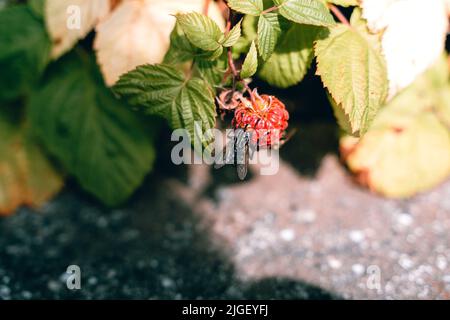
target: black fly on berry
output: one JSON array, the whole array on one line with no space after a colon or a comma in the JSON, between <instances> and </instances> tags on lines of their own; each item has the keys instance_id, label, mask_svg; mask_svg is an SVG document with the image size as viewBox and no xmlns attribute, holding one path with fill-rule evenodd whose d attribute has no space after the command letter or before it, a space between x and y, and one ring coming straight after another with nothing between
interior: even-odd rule
<instances>
[{"instance_id":1,"label":"black fly on berry","mask_svg":"<svg viewBox=\"0 0 450 320\"><path fill-rule=\"evenodd\" d=\"M255 151L259 151L262 148L271 148L282 145L285 139L289 116L284 104L274 96L264 95L259 95L256 89L250 92L251 97L248 100L242 93L231 90L225 90L216 99L220 110L224 112L234 112L234 116L232 121L233 135L228 137L228 142L223 151L215 158L220 160L215 163L215 168L220 168L227 164L235 164L237 169L238 177L243 181L248 173L249 158L252 158Z\"/></svg>"}]
</instances>

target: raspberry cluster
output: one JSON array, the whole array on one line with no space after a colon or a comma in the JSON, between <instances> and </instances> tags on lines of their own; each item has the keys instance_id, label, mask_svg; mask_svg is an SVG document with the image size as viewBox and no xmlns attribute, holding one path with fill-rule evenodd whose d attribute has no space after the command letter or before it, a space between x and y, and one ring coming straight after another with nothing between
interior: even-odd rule
<instances>
[{"instance_id":1,"label":"raspberry cluster","mask_svg":"<svg viewBox=\"0 0 450 320\"><path fill-rule=\"evenodd\" d=\"M274 96L266 95L259 95L255 90L252 94L252 99L242 98L235 110L234 117L232 124L235 129L241 128L247 131L252 131L252 142L257 143L259 147L271 147L281 141L279 140L283 137L288 126L289 114L283 103Z\"/></svg>"}]
</instances>

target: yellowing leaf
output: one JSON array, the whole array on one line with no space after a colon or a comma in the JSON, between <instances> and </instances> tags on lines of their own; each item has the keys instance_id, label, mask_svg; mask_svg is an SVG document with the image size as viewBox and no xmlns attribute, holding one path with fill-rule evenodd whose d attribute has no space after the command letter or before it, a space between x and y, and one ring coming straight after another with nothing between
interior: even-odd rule
<instances>
[{"instance_id":1,"label":"yellowing leaf","mask_svg":"<svg viewBox=\"0 0 450 320\"><path fill-rule=\"evenodd\" d=\"M341 24L331 29L328 37L317 41L315 49L317 60L317 72L334 100L336 107L341 108L351 127L351 134L360 135L366 132L386 98L387 92L387 79L385 62L381 53L378 36L369 34L364 24L360 18L360 11L355 9L351 21L351 27Z\"/></svg>"},{"instance_id":2,"label":"yellowing leaf","mask_svg":"<svg viewBox=\"0 0 450 320\"><path fill-rule=\"evenodd\" d=\"M78 41L86 36L109 12L111 8L111 0L46 0L45 5L45 17L47 28L53 42L52 58L57 58L71 49Z\"/></svg>"},{"instance_id":3,"label":"yellowing leaf","mask_svg":"<svg viewBox=\"0 0 450 320\"><path fill-rule=\"evenodd\" d=\"M437 75L440 71L436 68L420 78L410 87L400 94L384 107L374 122L372 127L359 142L345 138L341 142L341 147L350 169L358 175L359 180L377 192L390 197L407 197L428 189L441 182L450 175L450 127L444 116L450 116L450 100L443 100L439 98L440 90L450 92L447 71L446 81L440 82Z\"/></svg>"},{"instance_id":4,"label":"yellowing leaf","mask_svg":"<svg viewBox=\"0 0 450 320\"><path fill-rule=\"evenodd\" d=\"M378 32L384 30L382 41L383 52L387 62L388 76L390 84L389 97L393 97L398 92L409 85L422 73L433 64L443 51L448 23L445 0L434 0L430 1L416 0L362 0L363 17L367 19L369 28L373 32Z\"/></svg>"},{"instance_id":5,"label":"yellowing leaf","mask_svg":"<svg viewBox=\"0 0 450 320\"><path fill-rule=\"evenodd\" d=\"M97 26L97 34L94 45L97 55L97 60L100 65L106 84L113 85L121 75L140 65L148 63L161 63L170 44L170 34L176 22L175 14L196 11L201 13L205 0L128 0L121 3L106 20ZM223 28L224 22L218 7L212 3L209 10L210 16Z\"/></svg>"},{"instance_id":6,"label":"yellowing leaf","mask_svg":"<svg viewBox=\"0 0 450 320\"><path fill-rule=\"evenodd\" d=\"M16 126L2 113L0 116L0 215L11 213L20 206L25 205L33 207L37 207L41 205L59 191L63 184L62 178L53 168L46 156L32 138L28 134L24 127Z\"/></svg>"}]
</instances>

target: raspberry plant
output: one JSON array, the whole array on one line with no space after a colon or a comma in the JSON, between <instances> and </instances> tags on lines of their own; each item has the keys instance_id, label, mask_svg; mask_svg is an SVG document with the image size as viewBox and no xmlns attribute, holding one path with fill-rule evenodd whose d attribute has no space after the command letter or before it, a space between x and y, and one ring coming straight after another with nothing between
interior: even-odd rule
<instances>
[{"instance_id":1,"label":"raspberry plant","mask_svg":"<svg viewBox=\"0 0 450 320\"><path fill-rule=\"evenodd\" d=\"M124 202L142 182L151 169L155 156L153 140L162 118L174 129L187 129L193 142L198 129L204 132L216 126L219 114L230 112L234 118L227 126L242 129L280 130L285 137L289 116L281 100L264 92L258 92L251 79L256 77L273 86L284 88L299 85L313 64L321 80L342 132L341 146L343 158L359 180L375 191L389 196L406 197L434 186L450 174L450 104L447 56L444 52L445 35L448 27L448 0L438 0L425 4L418 0L309 0L75 0L81 14L79 28L68 29L68 9L72 2L64 0L4 1L0 2L0 135L2 139L0 161L5 169L0 172L0 212L9 213L21 204L38 205L60 190L66 173L74 177L83 188L108 205L114 206ZM213 136L202 136L203 146L208 146ZM267 139L261 145L270 146L275 142ZM404 11L406 19L397 15Z\"/></svg>"}]
</instances>

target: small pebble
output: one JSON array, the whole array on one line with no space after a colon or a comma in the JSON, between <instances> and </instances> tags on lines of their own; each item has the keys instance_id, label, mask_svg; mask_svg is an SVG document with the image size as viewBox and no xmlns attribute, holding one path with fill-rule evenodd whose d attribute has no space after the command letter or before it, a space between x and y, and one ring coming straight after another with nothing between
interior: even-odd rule
<instances>
[{"instance_id":1,"label":"small pebble","mask_svg":"<svg viewBox=\"0 0 450 320\"><path fill-rule=\"evenodd\" d=\"M295 233L293 229L283 229L280 233L280 235L281 239L287 242L289 242L295 239Z\"/></svg>"},{"instance_id":2,"label":"small pebble","mask_svg":"<svg viewBox=\"0 0 450 320\"><path fill-rule=\"evenodd\" d=\"M10 288L6 286L2 285L1 287L0 285L0 296L5 297L9 296L11 292Z\"/></svg>"},{"instance_id":3,"label":"small pebble","mask_svg":"<svg viewBox=\"0 0 450 320\"><path fill-rule=\"evenodd\" d=\"M447 261L446 257L442 255L439 255L436 259L436 265L440 270L444 270L446 269L448 264Z\"/></svg>"},{"instance_id":4,"label":"small pebble","mask_svg":"<svg viewBox=\"0 0 450 320\"><path fill-rule=\"evenodd\" d=\"M413 265L414 264L412 260L410 259L408 255L402 255L398 261L401 267L405 269L410 269Z\"/></svg>"},{"instance_id":5,"label":"small pebble","mask_svg":"<svg viewBox=\"0 0 450 320\"><path fill-rule=\"evenodd\" d=\"M32 293L28 291L23 291L22 293L22 297L25 299L31 299L32 297Z\"/></svg>"},{"instance_id":6,"label":"small pebble","mask_svg":"<svg viewBox=\"0 0 450 320\"><path fill-rule=\"evenodd\" d=\"M353 266L352 264L352 269L353 273L359 276L364 274L365 273L365 269L363 265L361 264L354 264Z\"/></svg>"},{"instance_id":7,"label":"small pebble","mask_svg":"<svg viewBox=\"0 0 450 320\"><path fill-rule=\"evenodd\" d=\"M52 280L50 280L47 284L47 286L49 290L54 292L59 291L59 290L61 286L59 282Z\"/></svg>"},{"instance_id":8,"label":"small pebble","mask_svg":"<svg viewBox=\"0 0 450 320\"><path fill-rule=\"evenodd\" d=\"M316 219L316 213L314 210L308 209L304 209L306 210L298 210L295 214L295 220L300 223L313 223Z\"/></svg>"},{"instance_id":9,"label":"small pebble","mask_svg":"<svg viewBox=\"0 0 450 320\"><path fill-rule=\"evenodd\" d=\"M91 285L95 285L99 282L98 281L96 277L90 277L88 280L88 284Z\"/></svg>"},{"instance_id":10,"label":"small pebble","mask_svg":"<svg viewBox=\"0 0 450 320\"><path fill-rule=\"evenodd\" d=\"M397 220L398 224L405 227L409 226L413 223L413 219L411 215L407 213L400 213L399 215L398 213Z\"/></svg>"},{"instance_id":11,"label":"small pebble","mask_svg":"<svg viewBox=\"0 0 450 320\"><path fill-rule=\"evenodd\" d=\"M340 260L333 258L329 258L328 261L329 266L333 269L338 269L342 266L342 262Z\"/></svg>"},{"instance_id":12,"label":"small pebble","mask_svg":"<svg viewBox=\"0 0 450 320\"><path fill-rule=\"evenodd\" d=\"M161 283L164 288L168 288L173 287L175 283L174 282L171 278L166 277L162 277L161 279Z\"/></svg>"},{"instance_id":13,"label":"small pebble","mask_svg":"<svg viewBox=\"0 0 450 320\"><path fill-rule=\"evenodd\" d=\"M353 230L349 232L349 237L353 242L358 243L359 243L364 240L365 236L363 232L359 230Z\"/></svg>"}]
</instances>

